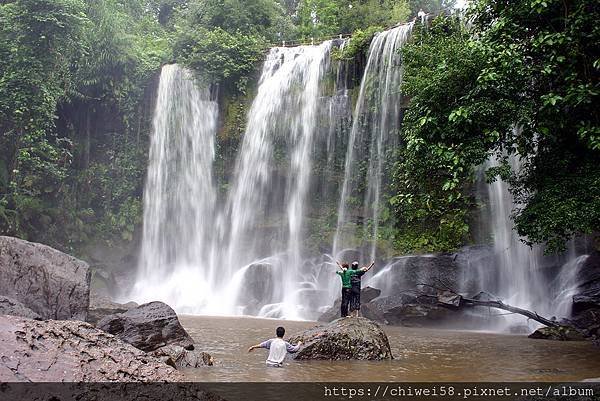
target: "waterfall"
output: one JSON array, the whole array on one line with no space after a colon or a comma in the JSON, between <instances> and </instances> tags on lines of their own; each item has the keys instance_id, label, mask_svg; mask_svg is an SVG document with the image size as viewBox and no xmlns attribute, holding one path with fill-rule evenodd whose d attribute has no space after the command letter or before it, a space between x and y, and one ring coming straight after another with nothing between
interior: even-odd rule
<instances>
[{"instance_id":1,"label":"waterfall","mask_svg":"<svg viewBox=\"0 0 600 401\"><path fill-rule=\"evenodd\" d=\"M527 246L515 229L511 215L520 205L516 203L509 189L509 184L499 178L490 184L483 184L481 176L479 186L480 198L486 198L486 207L482 212L481 220L483 224L482 231L490 237L486 239L492 243L494 266L472 266L471 279L475 276L480 289L494 293L508 304L535 311L546 317L566 318L570 316L573 292L578 288L577 276L580 266L586 259L587 255L577 255L573 239L569 245L569 250L561 255L544 255L544 249L541 245ZM535 322L526 322L524 317L517 315L510 315L499 325L502 329L506 324L527 323L533 328L537 327ZM508 160L512 171L519 173L521 167L521 160L518 155L511 155ZM499 164L499 159L492 157L481 167L481 173L489 168ZM485 196L480 193L486 191Z\"/></svg>"},{"instance_id":2,"label":"waterfall","mask_svg":"<svg viewBox=\"0 0 600 401\"><path fill-rule=\"evenodd\" d=\"M507 303L517 305L527 309L531 309L544 290L544 283L540 281L538 276L539 262L542 252L539 247L531 248L522 242L520 237L514 228L513 222L510 216L517 206L510 192L506 182L498 178L492 183L487 186L489 203L489 215L485 217L489 220L489 226L492 234L494 251L498 272L498 282L502 283L501 294ZM518 157L510 157L512 171L518 171L520 166ZM488 168L499 163L495 158L487 162L486 167Z\"/></svg>"},{"instance_id":3,"label":"waterfall","mask_svg":"<svg viewBox=\"0 0 600 401\"><path fill-rule=\"evenodd\" d=\"M333 50L347 44L341 40L327 41L319 45L269 49L254 98L229 182L219 183L213 176L218 107L209 90L198 83L190 71L176 65L163 66L157 97L144 198L144 225L137 280L130 296L137 301L163 300L182 313L225 315L239 314L288 319L314 319L336 299L340 291L333 258L343 256L345 250L358 247L362 263L375 258L383 203L402 119L402 63L400 49L411 35L412 23L378 33L371 43L354 110L350 106L348 65L331 59ZM479 192L487 205L482 214L482 229L492 246L494 266L472 266L465 281L478 282L480 289L492 292L510 304L560 317L569 315L572 291L577 287L577 270L586 258L576 258L575 252L557 257L544 256L542 248L525 246L514 229L510 216L517 207L504 181L498 180L488 185L479 184ZM409 256L394 259L369 281L391 296L398 288L388 277L391 270L401 268L411 260ZM519 159L511 158L512 170L519 171ZM489 168L499 161L492 159L484 167ZM220 195L216 188L228 188Z\"/></svg>"},{"instance_id":4,"label":"waterfall","mask_svg":"<svg viewBox=\"0 0 600 401\"><path fill-rule=\"evenodd\" d=\"M177 279L171 282L172 286L164 286L164 280L172 279L174 274L184 274L201 264L210 250L216 198L216 191L212 174L212 166L215 154L215 138L218 108L216 102L210 98L209 90L198 88L191 72L176 65L165 65L161 73L154 116L147 177L144 196L144 223L138 275L134 292L135 299L150 299L157 298L180 302L181 284Z\"/></svg>"},{"instance_id":5,"label":"waterfall","mask_svg":"<svg viewBox=\"0 0 600 401\"><path fill-rule=\"evenodd\" d=\"M262 263L269 271L261 273L273 283L272 294L263 294L266 302L259 312L260 316L284 316L288 318L302 318L298 297L307 273L302 271L302 250L307 194L309 188L319 101L321 80L329 65L328 61L333 41L328 41L318 46L302 46L291 48L272 48L265 61L256 97L250 109L248 123L238 161L231 195L228 201L229 224L231 231L228 243L226 267L229 273L238 266L250 264L262 255L275 255ZM278 220L285 224L270 233L261 233L261 228L267 227ZM242 296L244 290L237 290Z\"/></svg>"},{"instance_id":6,"label":"waterfall","mask_svg":"<svg viewBox=\"0 0 600 401\"><path fill-rule=\"evenodd\" d=\"M371 240L368 253L360 256L374 260L379 227L379 218L382 188L385 184L384 167L393 165L393 150L397 144L398 130L400 129L402 96L400 91L402 72L400 49L409 39L413 23L399 26L376 35L371 43L353 117L353 123L346 154L344 179L339 204L336 232L333 243L333 254L337 255L339 251L347 247L358 247L365 238ZM362 210L356 208L357 198L362 198Z\"/></svg>"},{"instance_id":7,"label":"waterfall","mask_svg":"<svg viewBox=\"0 0 600 401\"><path fill-rule=\"evenodd\" d=\"M329 184L329 172L338 162L335 150L345 145L343 128L349 104L343 63L331 63L331 50L345 41L327 41L320 45L271 49L265 60L256 95L249 110L246 128L232 173L233 178L223 200L217 201L217 193L212 171L215 154L214 140L217 123L217 104L210 100L208 90L199 89L188 71L176 66L164 66L159 86L144 203L144 229L138 275L132 295L138 301L157 299L167 302L180 312L223 315L242 314L299 319L314 317L321 300L328 298L319 287L324 266L306 258L307 209L314 200L334 196ZM322 176L312 177L316 156L327 161Z\"/></svg>"}]
</instances>

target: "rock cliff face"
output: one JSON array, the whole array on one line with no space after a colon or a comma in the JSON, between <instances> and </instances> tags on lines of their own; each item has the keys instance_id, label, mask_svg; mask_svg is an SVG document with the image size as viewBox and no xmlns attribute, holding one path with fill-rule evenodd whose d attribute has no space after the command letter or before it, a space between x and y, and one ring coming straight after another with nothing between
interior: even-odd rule
<instances>
[{"instance_id":1,"label":"rock cliff face","mask_svg":"<svg viewBox=\"0 0 600 401\"><path fill-rule=\"evenodd\" d=\"M188 350L194 350L193 340L181 325L174 310L169 306L161 302L151 302L129 310L127 312L106 316L97 323L98 328L114 335L121 340L134 346L144 351L153 351L170 344L178 345Z\"/></svg>"},{"instance_id":2,"label":"rock cliff face","mask_svg":"<svg viewBox=\"0 0 600 401\"><path fill-rule=\"evenodd\" d=\"M573 296L573 316L565 322L576 328L585 336L592 339L596 344L600 345L600 252L595 251L588 256L580 269L578 276L578 280L579 285Z\"/></svg>"},{"instance_id":3,"label":"rock cliff face","mask_svg":"<svg viewBox=\"0 0 600 401\"><path fill-rule=\"evenodd\" d=\"M19 302L37 314L43 319L72 320L85 320L87 316L89 297L90 271L86 263L45 245L30 242L10 237L0 236L0 294Z\"/></svg>"},{"instance_id":4,"label":"rock cliff face","mask_svg":"<svg viewBox=\"0 0 600 401\"><path fill-rule=\"evenodd\" d=\"M303 344L297 353L293 354L294 359L305 360L347 360L351 359L360 360L380 360L393 359L388 339L386 335L375 322L365 318L341 318L323 326L318 326L297 335L289 340L293 345L301 340Z\"/></svg>"},{"instance_id":5,"label":"rock cliff face","mask_svg":"<svg viewBox=\"0 0 600 401\"><path fill-rule=\"evenodd\" d=\"M0 315L7 315L24 317L32 319L41 320L40 315L31 310L21 303L10 298L0 295Z\"/></svg>"},{"instance_id":6,"label":"rock cliff face","mask_svg":"<svg viewBox=\"0 0 600 401\"><path fill-rule=\"evenodd\" d=\"M72 321L40 321L10 316L0 316L0 382L79 382L138 381L142 382L159 381L183 381L184 377L174 369L161 361L103 331L96 329L88 323Z\"/></svg>"}]
</instances>

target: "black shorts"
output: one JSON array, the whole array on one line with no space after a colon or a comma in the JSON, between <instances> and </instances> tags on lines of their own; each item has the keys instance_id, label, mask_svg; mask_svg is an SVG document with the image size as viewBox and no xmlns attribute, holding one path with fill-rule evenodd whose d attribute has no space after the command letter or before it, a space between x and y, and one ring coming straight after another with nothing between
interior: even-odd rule
<instances>
[{"instance_id":1,"label":"black shorts","mask_svg":"<svg viewBox=\"0 0 600 401\"><path fill-rule=\"evenodd\" d=\"M360 287L354 286L353 286L351 290L349 311L353 311L360 310L360 305L361 303L360 298L360 294L361 290Z\"/></svg>"}]
</instances>

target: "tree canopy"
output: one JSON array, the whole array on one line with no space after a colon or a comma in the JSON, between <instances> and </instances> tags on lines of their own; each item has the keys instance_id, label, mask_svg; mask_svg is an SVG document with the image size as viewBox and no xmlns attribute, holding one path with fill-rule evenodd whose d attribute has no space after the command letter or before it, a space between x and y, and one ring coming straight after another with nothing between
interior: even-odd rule
<instances>
[{"instance_id":1,"label":"tree canopy","mask_svg":"<svg viewBox=\"0 0 600 401\"><path fill-rule=\"evenodd\" d=\"M600 226L600 161L598 98L600 93L598 47L600 31L597 25L594 2L583 0L566 3L559 1L512 1L478 0L469 12L474 24L469 31L457 21L446 18L436 19L431 30L419 29L412 44L405 49L405 81L403 89L412 99L406 116L402 135L406 145L401 152L402 160L397 169L397 194L392 200L403 221L419 220L429 227L442 227L457 219L465 226L474 167L493 156L502 162L488 172L489 179L503 179L509 182L519 208L513 212L517 229L526 241L547 244L548 251L563 249L566 240L577 234L591 233ZM516 170L510 168L509 157L518 157L520 168Z\"/></svg>"},{"instance_id":2,"label":"tree canopy","mask_svg":"<svg viewBox=\"0 0 600 401\"><path fill-rule=\"evenodd\" d=\"M448 0L5 0L0 3L0 232L41 241L69 250L81 246L93 238L131 240L141 221L141 201L153 91L161 64L178 62L196 71L206 82L217 85L226 111L224 129L236 124L238 134L244 122L244 102L251 96L251 83L268 47L283 41L319 39L352 32L353 37L335 58L359 65L374 33L414 18L418 11L444 15L456 2ZM596 3L590 0L474 0L465 19L441 16L423 26L417 20L411 42L402 50L404 81L400 89L409 101L401 130L392 190L381 210L393 210L397 250L450 250L470 240L470 215L476 206L472 188L476 170L490 157L499 163L487 172L488 180L501 179L508 181L518 206L514 214L515 226L526 241L546 244L549 250L561 249L572 235L597 232L600 222L599 35Z\"/></svg>"}]
</instances>

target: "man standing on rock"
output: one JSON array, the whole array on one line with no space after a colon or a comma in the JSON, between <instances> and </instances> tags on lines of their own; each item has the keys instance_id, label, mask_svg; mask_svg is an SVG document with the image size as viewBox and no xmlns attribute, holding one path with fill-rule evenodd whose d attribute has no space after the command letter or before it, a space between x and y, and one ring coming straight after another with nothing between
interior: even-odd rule
<instances>
[{"instance_id":1,"label":"man standing on rock","mask_svg":"<svg viewBox=\"0 0 600 401\"><path fill-rule=\"evenodd\" d=\"M356 272L348 268L349 267L347 263L343 263L343 264L336 260L337 265L340 267L340 271L336 271L336 274L340 275L342 282L341 317L348 317L348 308L351 296L351 278Z\"/></svg>"},{"instance_id":2,"label":"man standing on rock","mask_svg":"<svg viewBox=\"0 0 600 401\"><path fill-rule=\"evenodd\" d=\"M288 342L283 340L285 329L282 327L277 327L276 332L276 338L271 339L261 342L260 344L254 345L248 348L248 353L258 348L263 348L271 350L266 361L267 366L272 367L282 367L284 358L288 352L293 353L297 352L302 344L300 341L294 347Z\"/></svg>"},{"instance_id":3,"label":"man standing on rock","mask_svg":"<svg viewBox=\"0 0 600 401\"><path fill-rule=\"evenodd\" d=\"M373 261L369 266L365 266L360 269L357 267L359 266L358 261L354 261L351 265L351 270L355 272L350 278L351 286L350 302L350 306L349 310L352 317L358 317L360 310L361 278L364 274L373 267L375 262Z\"/></svg>"}]
</instances>

